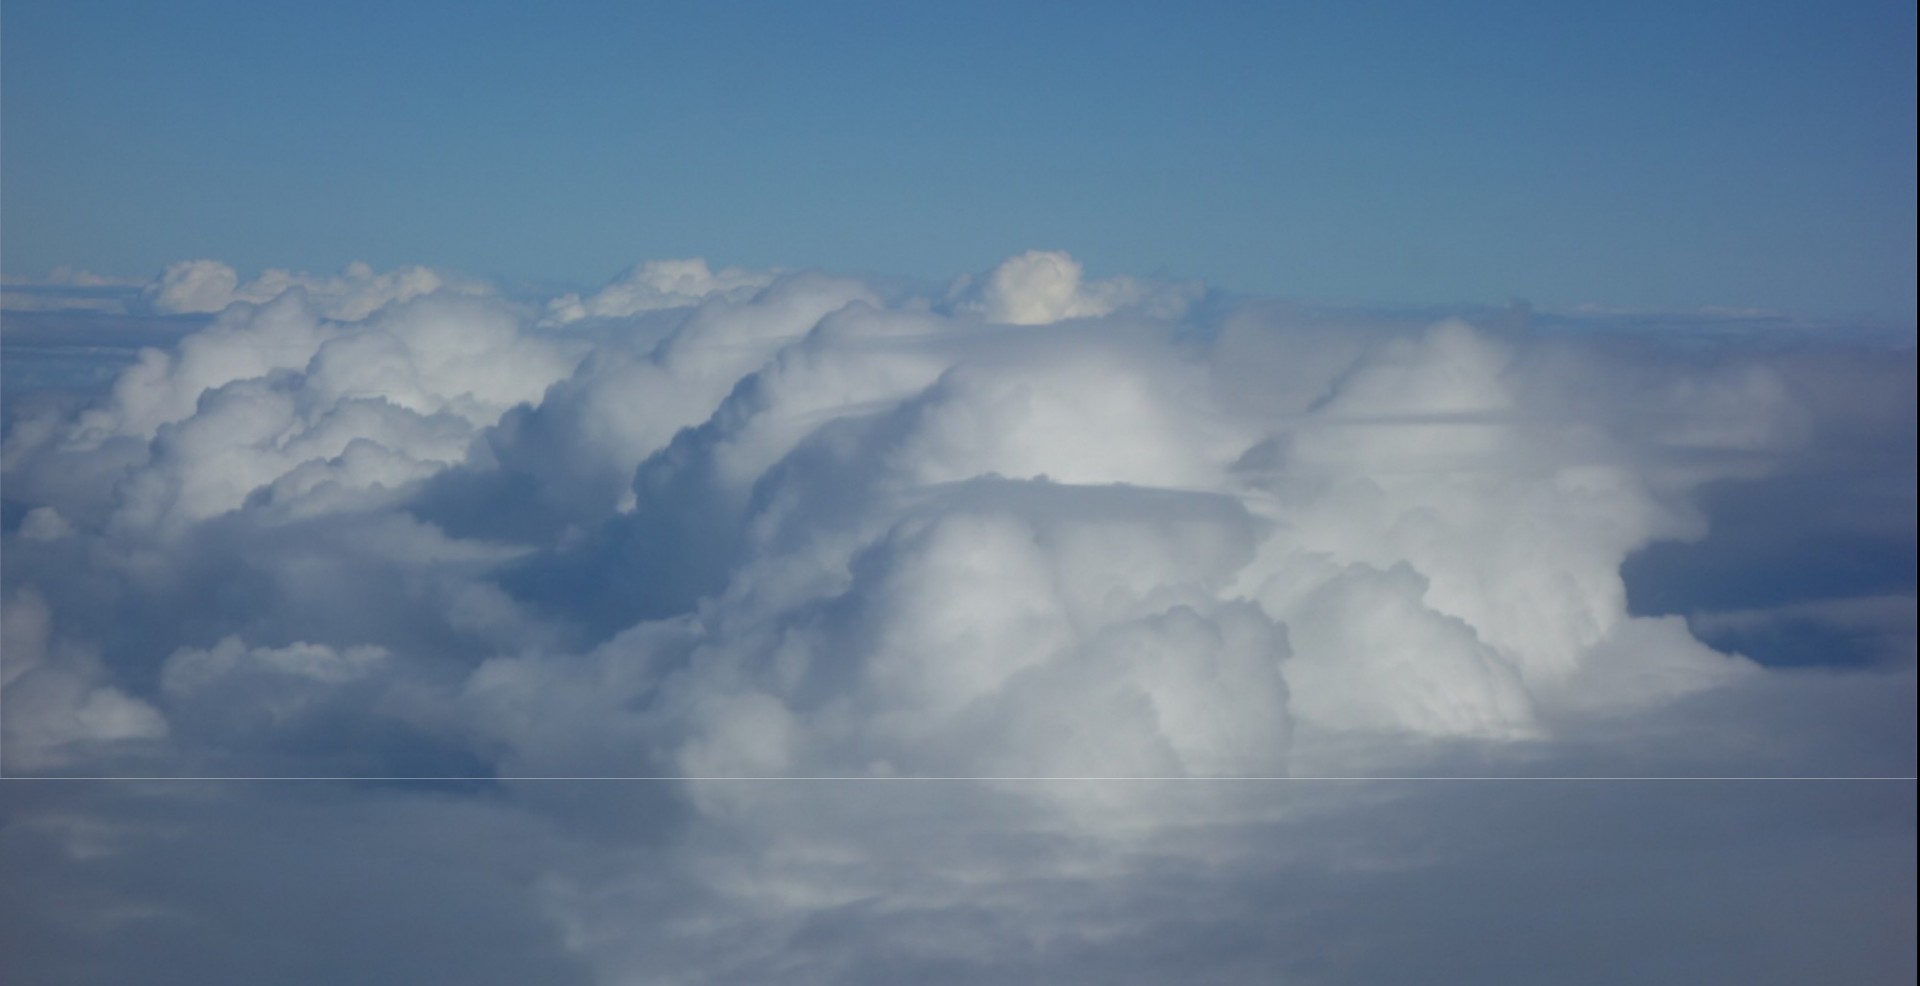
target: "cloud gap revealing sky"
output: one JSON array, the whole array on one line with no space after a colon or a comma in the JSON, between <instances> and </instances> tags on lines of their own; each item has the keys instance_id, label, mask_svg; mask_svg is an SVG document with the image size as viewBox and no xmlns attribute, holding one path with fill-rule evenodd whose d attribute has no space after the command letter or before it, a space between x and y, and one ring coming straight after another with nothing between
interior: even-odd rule
<instances>
[{"instance_id":1,"label":"cloud gap revealing sky","mask_svg":"<svg viewBox=\"0 0 1920 986\"><path fill-rule=\"evenodd\" d=\"M0 29L0 979L53 983L1394 982L1904 982L1915 977L1916 434L1914 9L1899 4L1321 6L737 5L10 3Z\"/></svg>"}]
</instances>

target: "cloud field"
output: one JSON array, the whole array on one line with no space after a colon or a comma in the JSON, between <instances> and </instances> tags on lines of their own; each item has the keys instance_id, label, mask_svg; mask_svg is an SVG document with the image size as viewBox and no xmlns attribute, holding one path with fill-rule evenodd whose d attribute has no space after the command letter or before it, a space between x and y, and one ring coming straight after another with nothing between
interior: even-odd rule
<instances>
[{"instance_id":1,"label":"cloud field","mask_svg":"<svg viewBox=\"0 0 1920 986\"><path fill-rule=\"evenodd\" d=\"M175 264L148 286L67 285L85 311L198 321L175 345L150 348L84 400L10 404L3 456L6 507L0 765L9 776L471 778L471 783L41 783L9 789L5 918L35 979L410 981L421 942L457 937L472 982L1191 981L1581 981L1559 936L1601 924L1640 944L1675 935L1699 948L1622 948L1579 964L1595 980L1683 981L1702 970L1784 983L1817 969L1895 976L1912 972L1913 787L1573 787L1243 779L1314 777L1912 775L1913 582L1869 573L1826 592L1821 542L1912 547L1914 349L1801 331L1603 328L1517 309L1467 318L1312 310L1149 279L1091 277L1066 253L1031 251L945 285L652 260L596 291L529 300L427 268L242 277L213 260ZM352 922L331 907L352 881L394 890ZM1773 659L1801 639L1848 642L1848 658ZM1473 878L1497 889L1470 912L1449 912L1448 889ZM259 941L278 935L317 950L297 975ZM1771 932L1763 945L1728 948L1716 923Z\"/></svg>"}]
</instances>

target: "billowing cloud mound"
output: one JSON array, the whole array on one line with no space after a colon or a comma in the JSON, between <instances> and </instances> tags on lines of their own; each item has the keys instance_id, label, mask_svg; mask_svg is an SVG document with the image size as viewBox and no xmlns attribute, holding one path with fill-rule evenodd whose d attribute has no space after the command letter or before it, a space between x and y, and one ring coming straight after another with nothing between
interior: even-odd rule
<instances>
[{"instance_id":1,"label":"billowing cloud mound","mask_svg":"<svg viewBox=\"0 0 1920 986\"><path fill-rule=\"evenodd\" d=\"M1635 615L1621 567L1651 544L1707 535L1699 496L1763 477L1822 427L1793 362L1765 349L1700 350L1484 320L1331 319L1129 278L1090 281L1067 254L1027 252L937 298L904 298L854 277L709 269L701 260L644 263L593 296L557 298L541 314L422 269L254 279L207 260L174 265L147 293L155 311L215 313L171 350L149 349L91 405L8 422L3 765L8 773L303 776L671 777L574 813L537 781L506 781L511 807L440 804L407 823L540 830L539 908L574 953L610 982L675 968L687 981L846 973L832 921L897 923L905 958L863 971L984 970L980 957L1027 933L1130 934L1138 914L1097 921L1042 886L1047 881L1133 881L1141 869L1203 867L1210 850L1272 872L1293 864L1246 832L1303 827L1302 846L1327 842L1323 805L1152 797L1152 788L1059 784L922 795L931 839L964 840L972 818L1040 856L1028 871L948 845L867 843L858 834L890 809L726 777L1219 778L1410 771L1497 772L1594 748L1609 723L1649 721L1774 686L1757 664L1697 641L1682 617ZM69 820L131 810L114 802L36 814L47 838L137 854L140 841ZM957 933L969 887L988 888L1033 928L985 924ZM1235 833L1206 851L1179 838L1189 809ZM679 931L636 936L613 929L659 926L663 895L681 894ZM617 845L618 866L583 866L574 838ZM913 904L873 910L884 880L904 880ZM1050 978L1042 942L1024 937L1026 977ZM736 951L720 942L740 922L759 930Z\"/></svg>"},{"instance_id":2,"label":"billowing cloud mound","mask_svg":"<svg viewBox=\"0 0 1920 986\"><path fill-rule=\"evenodd\" d=\"M626 773L1285 774L1293 735L1539 737L1567 710L1664 700L1748 672L1745 661L1702 647L1679 621L1630 617L1619 567L1651 540L1699 534L1687 493L1797 439L1795 406L1764 366L1734 364L1687 372L1640 365L1573 340L1488 331L1460 321L1355 333L1293 332L1250 309L1203 327L1141 302L1181 291L1123 279L1089 283L1066 254L1031 252L1008 260L947 317L920 303L894 307L856 279L711 271L700 261L646 263L587 301L565 301L537 328L509 304L452 290L417 268L378 276L358 266L328 283L274 273L240 287L227 266L201 261L171 267L154 295L163 309L224 308L173 352L148 351L99 405L72 418L19 423L6 449L10 491L25 504L14 590L68 629L69 580L107 579L132 600L159 587L196 615L106 646L109 666L168 668L159 708L221 678L294 660L241 654L389 653L367 671L412 695L405 714L480 739L511 769ZM421 597L384 620L306 613L338 588L312 582L390 583ZM238 625L202 614L220 585L251 582L265 613ZM502 705L540 702L575 727L556 749L548 725L526 732ZM576 309L617 324L575 334Z\"/></svg>"}]
</instances>

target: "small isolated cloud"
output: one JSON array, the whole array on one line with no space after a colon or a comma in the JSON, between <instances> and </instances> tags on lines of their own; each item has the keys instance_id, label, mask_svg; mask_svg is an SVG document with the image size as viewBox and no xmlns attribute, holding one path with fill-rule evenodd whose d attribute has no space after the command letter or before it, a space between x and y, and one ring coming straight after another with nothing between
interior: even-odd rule
<instances>
[{"instance_id":1,"label":"small isolated cloud","mask_svg":"<svg viewBox=\"0 0 1920 986\"><path fill-rule=\"evenodd\" d=\"M264 938L329 940L346 908L309 911L330 872L314 857L367 850L378 907L414 885L467 895L449 918L495 928L514 955L462 981L1555 979L1554 955L1609 921L1652 933L1730 907L1783 954L1741 949L1752 935L1704 935L1602 963L1599 979L1839 968L1897 971L1899 935L1862 923L1831 939L1755 902L1810 880L1812 894L1848 914L1897 910L1905 885L1880 863L1903 844L1911 857L1911 806L1862 789L1841 819L1755 793L1748 813L1614 789L1559 809L1516 788L1254 785L1208 779L1406 775L1911 772L1912 586L1862 583L1857 598L1634 606L1626 571L1668 547L1715 551L1730 490L1816 490L1806 503L1843 495L1858 536L1910 541L1912 351L1576 332L1520 324L1303 313L1258 301L1193 314L1199 288L1126 278L1088 279L1073 257L1035 250L961 281L942 299L901 293L859 277L643 263L592 296L556 298L543 312L420 268L245 280L223 263L192 261L168 268L146 295L154 311L212 315L174 346L149 349L82 406L53 404L8 423L3 768L10 773L468 777L427 791L369 784L293 802L265 790L51 791L13 809L0 854L23 869L15 899L53 900L33 951L14 961L32 972L99 955L103 978L137 978L147 947L208 971L202 978L298 981L274 951L218 941L240 921ZM1787 673L1706 643L1812 617L1874 629L1872 668ZM420 941L347 950L320 980L402 980ZM1678 847L1723 843L1725 855L1677 854L1711 895L1666 883ZM297 894L249 882L301 846ZM1511 927L1552 926L1548 944L1513 949ZM1354 934L1361 915L1389 914L1385 939ZM594 788L553 777L665 778ZM1447 917L1437 940L1413 933L1416 917Z\"/></svg>"},{"instance_id":2,"label":"small isolated cloud","mask_svg":"<svg viewBox=\"0 0 1920 986\"><path fill-rule=\"evenodd\" d=\"M966 276L956 281L949 293L959 310L977 313L989 321L1022 325L1048 324L1066 319L1098 317L1129 310L1160 317L1178 317L1200 293L1197 284L1153 284L1125 276L1089 281L1084 278L1082 264L1065 252L1032 250L1007 259L983 276Z\"/></svg>"},{"instance_id":3,"label":"small isolated cloud","mask_svg":"<svg viewBox=\"0 0 1920 986\"><path fill-rule=\"evenodd\" d=\"M217 312L227 307L233 300L239 281L237 272L226 264L211 260L194 260L170 264L144 292L156 311L168 314Z\"/></svg>"}]
</instances>

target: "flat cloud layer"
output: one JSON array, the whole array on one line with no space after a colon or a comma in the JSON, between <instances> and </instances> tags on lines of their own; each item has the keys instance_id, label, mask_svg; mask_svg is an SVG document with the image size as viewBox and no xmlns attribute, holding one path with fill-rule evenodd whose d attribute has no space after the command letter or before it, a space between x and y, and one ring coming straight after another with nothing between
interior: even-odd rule
<instances>
[{"instance_id":1,"label":"flat cloud layer","mask_svg":"<svg viewBox=\"0 0 1920 986\"><path fill-rule=\"evenodd\" d=\"M212 260L173 265L142 294L152 311L213 316L172 348L147 350L89 405L33 407L7 422L2 765L10 776L468 777L474 785L301 787L55 783L10 788L7 913L35 979L181 981L246 977L408 981L420 940L490 926L462 981L1164 980L1564 979L1592 921L1693 947L1582 963L1598 981L1712 972L1783 981L1835 961L1862 974L1911 973L1912 784L1825 793L1590 790L1584 816L1542 790L1175 778L1912 773L1912 583L1695 613L1631 607L1623 568L1674 543L1715 544L1709 504L1729 491L1824 479L1880 541L1911 542L1913 352L1834 338L1575 331L1488 319L1319 314L1132 278L1090 279L1067 254L1030 251L937 292L812 271L712 271L702 260L647 262L596 293L529 306L425 268L241 278ZM303 966L260 936L353 941L315 902L343 892L316 863L296 873L303 900L244 874L298 852L345 858L360 844L396 865L353 864L353 879L461 896L444 918L371 911L382 945ZM1786 672L1703 642L1812 619L1875 637L1869 667ZM1690 885L1606 884L1608 852L1649 876L1717 827L1647 828L1648 812L1700 813L1753 831L1683 863ZM1498 927L1547 920L1544 944L1488 953L1501 938L1429 911L1485 875L1489 892L1466 909ZM1739 886L1730 921L1779 931L1767 947L1741 948L1692 925ZM1751 901L1805 881L1832 916L1807 925ZM1588 901L1544 920L1504 895ZM1739 884L1767 844L1795 862ZM676 779L582 785L563 776ZM1494 818L1516 846L1478 834ZM246 834L283 825L284 846Z\"/></svg>"}]
</instances>

